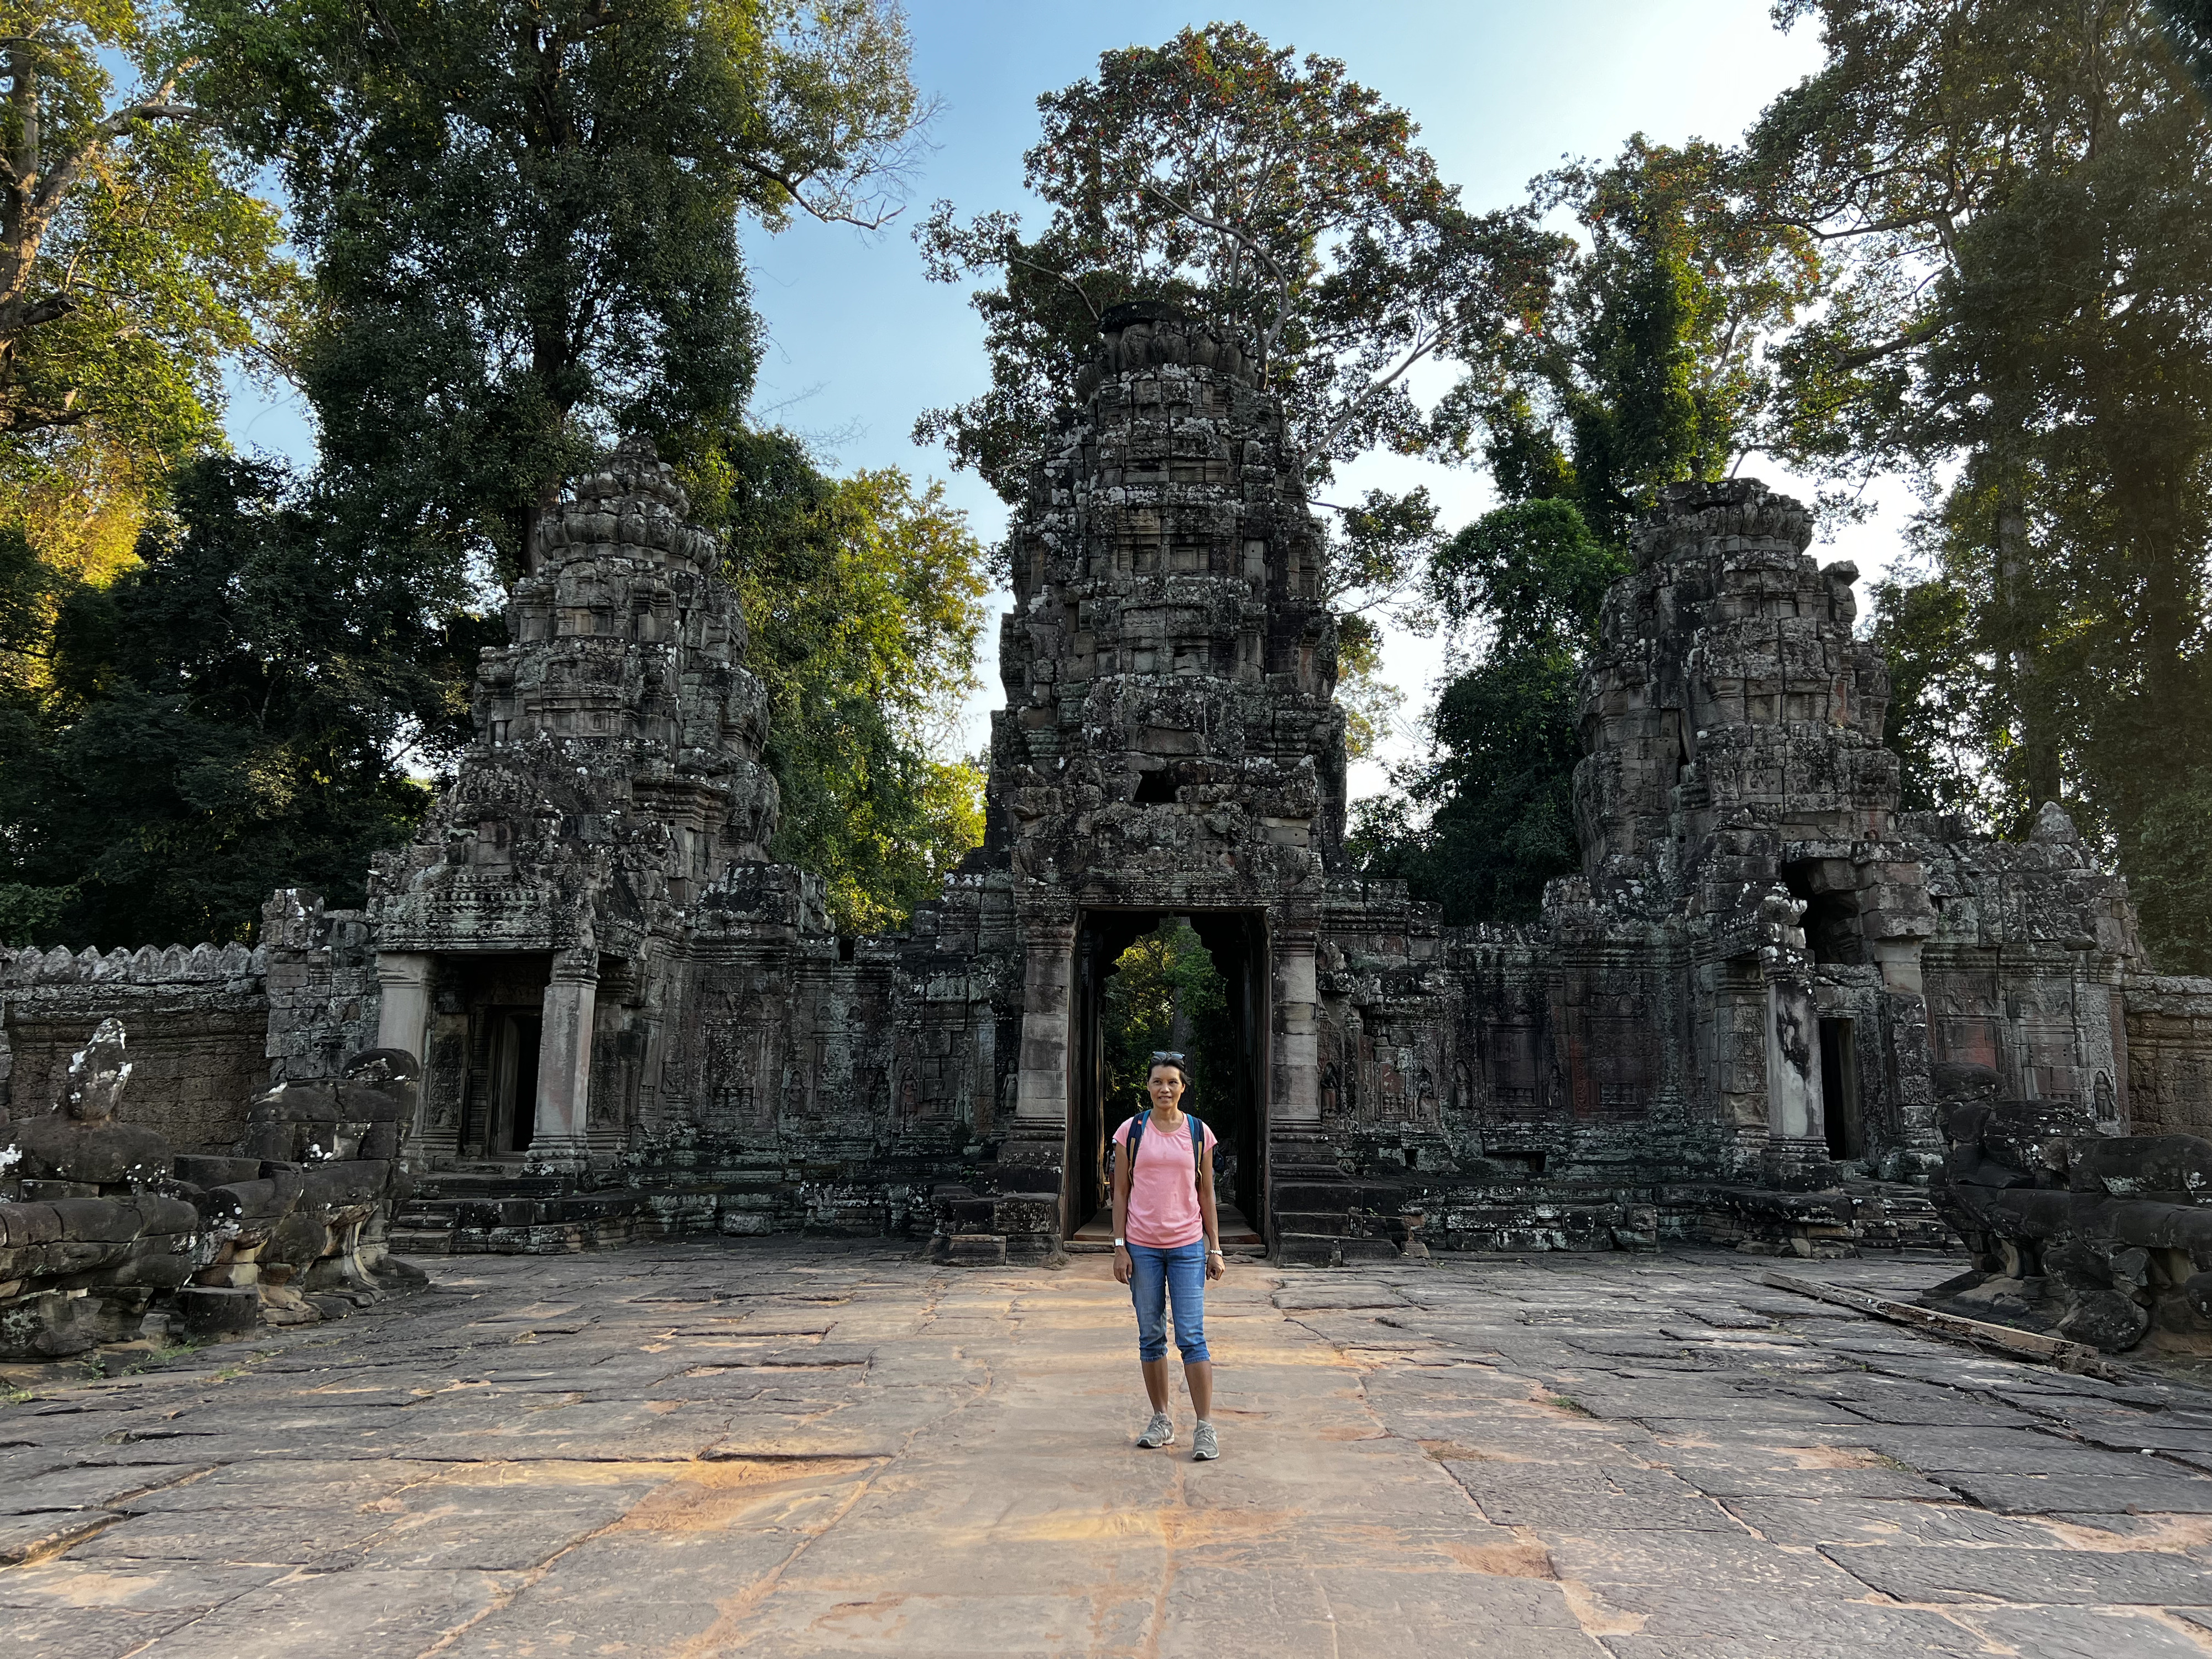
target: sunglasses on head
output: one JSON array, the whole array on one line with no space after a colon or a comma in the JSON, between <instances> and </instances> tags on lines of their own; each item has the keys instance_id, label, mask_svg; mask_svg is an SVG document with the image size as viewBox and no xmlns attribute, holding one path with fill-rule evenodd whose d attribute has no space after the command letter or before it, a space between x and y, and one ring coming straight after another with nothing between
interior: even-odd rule
<instances>
[{"instance_id":1,"label":"sunglasses on head","mask_svg":"<svg viewBox=\"0 0 2212 1659\"><path fill-rule=\"evenodd\" d=\"M1181 1064L1185 1060L1185 1054L1180 1051L1158 1050L1152 1052L1151 1058L1152 1063L1171 1062Z\"/></svg>"}]
</instances>

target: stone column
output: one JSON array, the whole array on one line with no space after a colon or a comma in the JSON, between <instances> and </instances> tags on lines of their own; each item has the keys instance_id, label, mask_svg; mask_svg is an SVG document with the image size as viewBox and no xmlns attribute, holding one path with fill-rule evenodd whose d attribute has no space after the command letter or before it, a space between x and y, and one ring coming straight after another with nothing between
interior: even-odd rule
<instances>
[{"instance_id":1,"label":"stone column","mask_svg":"<svg viewBox=\"0 0 2212 1659\"><path fill-rule=\"evenodd\" d=\"M428 1024L433 957L425 952L378 952L376 958L380 997L377 1047L403 1049L416 1060L417 1069L416 1105L408 1136L410 1142L418 1144L424 1132L423 1113L431 1094L428 1076Z\"/></svg>"},{"instance_id":2,"label":"stone column","mask_svg":"<svg viewBox=\"0 0 2212 1659\"><path fill-rule=\"evenodd\" d=\"M597 952L586 947L557 952L544 1000L535 1123L531 1143L532 1161L558 1170L581 1171L589 1163L586 1128L597 980Z\"/></svg>"},{"instance_id":3,"label":"stone column","mask_svg":"<svg viewBox=\"0 0 2212 1659\"><path fill-rule=\"evenodd\" d=\"M1069 1030L1075 927L1073 922L1028 923L1023 927L1025 963L1016 1132L1027 1136L1060 1138L1066 1127Z\"/></svg>"},{"instance_id":4,"label":"stone column","mask_svg":"<svg viewBox=\"0 0 2212 1659\"><path fill-rule=\"evenodd\" d=\"M1315 942L1313 938L1279 939L1273 951L1273 999L1276 1008L1276 1042L1269 1106L1269 1129L1316 1133L1322 1127L1318 1055L1318 1002Z\"/></svg>"}]
</instances>

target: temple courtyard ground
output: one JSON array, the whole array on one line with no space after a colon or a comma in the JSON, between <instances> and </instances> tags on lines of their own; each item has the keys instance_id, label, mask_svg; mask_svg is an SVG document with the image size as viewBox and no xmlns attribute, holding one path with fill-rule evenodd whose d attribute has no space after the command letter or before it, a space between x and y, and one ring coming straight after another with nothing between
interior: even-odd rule
<instances>
[{"instance_id":1,"label":"temple courtyard ground","mask_svg":"<svg viewBox=\"0 0 2212 1659\"><path fill-rule=\"evenodd\" d=\"M1705 1253L1468 1260L1329 1273L1239 1262L1211 1299L1223 1460L1191 1463L1187 1405L1176 1449L1144 1452L1128 1304L1098 1255L1056 1271L937 1269L893 1247L730 1240L557 1258L463 1258L433 1265L429 1291L342 1322L205 1350L161 1368L100 1382L44 1378L0 1414L0 1654L53 1659L201 1656L983 1655L1496 1656L1498 1659L1667 1659L1933 1654L2140 1658L2212 1653L2212 1396L2163 1381L2118 1386L1978 1355L1760 1285L1761 1261ZM1807 1264L1807 1274L1889 1291L1932 1285L1960 1264L1933 1258Z\"/></svg>"}]
</instances>

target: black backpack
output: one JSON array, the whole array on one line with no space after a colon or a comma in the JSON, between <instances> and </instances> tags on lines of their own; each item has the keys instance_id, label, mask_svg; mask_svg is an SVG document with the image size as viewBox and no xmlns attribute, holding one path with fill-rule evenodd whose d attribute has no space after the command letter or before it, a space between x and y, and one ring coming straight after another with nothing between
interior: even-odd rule
<instances>
[{"instance_id":1,"label":"black backpack","mask_svg":"<svg viewBox=\"0 0 2212 1659\"><path fill-rule=\"evenodd\" d=\"M1185 1117L1192 1126L1194 1182L1202 1190L1206 1139L1209 1132L1202 1121L1193 1114L1184 1113ZM1147 1109L1131 1120L1127 1144L1133 1180L1138 1149L1151 1112ZM1113 1170L1112 1158L1117 1150L1109 1143L1109 1179L1110 1183Z\"/></svg>"}]
</instances>

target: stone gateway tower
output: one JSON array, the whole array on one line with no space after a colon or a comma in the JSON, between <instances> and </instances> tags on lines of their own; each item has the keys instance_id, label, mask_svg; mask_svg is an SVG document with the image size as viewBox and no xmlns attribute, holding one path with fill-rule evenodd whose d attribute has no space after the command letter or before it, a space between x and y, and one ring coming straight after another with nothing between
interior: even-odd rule
<instances>
[{"instance_id":1,"label":"stone gateway tower","mask_svg":"<svg viewBox=\"0 0 2212 1659\"><path fill-rule=\"evenodd\" d=\"M1319 597L1322 539L1306 507L1279 408L1260 389L1237 346L1163 306L1128 304L1106 314L1101 361L1081 378L1086 399L1051 441L1010 543L1015 601L1001 652L1008 707L994 719L987 853L1009 865L1022 972L1018 1109L1000 1172L1032 1169L1059 1197L1063 1226L1079 1226L1104 1204L1103 1147L1120 1118L1105 1100L1098 1021L1106 977L1127 944L1168 916L1189 915L1226 979L1237 1053L1214 1073L1230 1078L1230 1097L1203 1103L1211 1125L1237 1149L1243 1207L1260 1215L1267 1170L1321 1156L1316 947L1344 820L1344 716L1334 706L1335 623Z\"/></svg>"},{"instance_id":2,"label":"stone gateway tower","mask_svg":"<svg viewBox=\"0 0 2212 1659\"><path fill-rule=\"evenodd\" d=\"M336 1075L346 1054L376 1045L422 1057L420 1104L404 1141L420 1188L393 1240L398 1249L558 1249L693 1229L914 1233L951 1261L1051 1260L1103 1206L1105 1139L1130 1104L1107 1098L1101 1032L1106 988L1125 946L1168 917L1188 917L1227 982L1232 1054L1210 1054L1205 1115L1235 1155L1228 1199L1283 1261L1330 1263L1436 1249L1642 1248L1668 1237L1812 1252L1942 1235L1925 1195L1954 1097L2087 1114L2109 1133L2212 1132L2212 981L2156 975L2137 945L2126 897L2053 805L2023 842L1976 840L1954 821L1899 811L1882 661L1855 633L1854 569L1809 557L1809 514L1752 480L1673 487L1634 533L1635 570L1611 590L1582 686L1578 873L1553 883L1538 924L1449 928L1395 883L1362 881L1344 861L1345 754L1320 535L1278 410L1234 342L1158 305L1112 311L1076 406L1048 435L1010 538L1015 605L1004 621L984 842L901 936L836 937L816 878L772 859L777 789L762 763L767 715L722 556L648 447L624 447L549 514L509 609L509 644L484 653L460 773L410 846L379 858L364 913L280 893L252 956L145 951L107 963L27 952L0 970L1 1069L15 1099L43 1105L54 1065L109 1013L192 1041L142 1108L190 1145L234 1139L196 1079L268 1070L276 1082Z\"/></svg>"}]
</instances>

